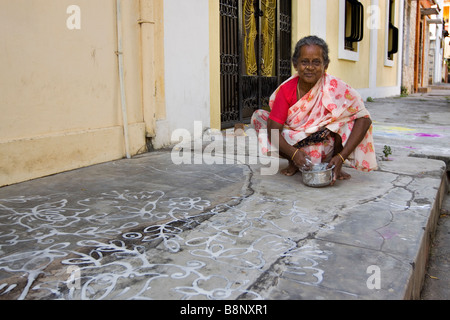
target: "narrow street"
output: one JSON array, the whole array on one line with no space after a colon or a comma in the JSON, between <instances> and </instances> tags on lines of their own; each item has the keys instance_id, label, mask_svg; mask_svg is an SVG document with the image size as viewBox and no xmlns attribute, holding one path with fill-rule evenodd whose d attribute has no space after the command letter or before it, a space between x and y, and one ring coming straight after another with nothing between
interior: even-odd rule
<instances>
[{"instance_id":1,"label":"narrow street","mask_svg":"<svg viewBox=\"0 0 450 320\"><path fill-rule=\"evenodd\" d=\"M374 120L374 134L380 169L371 173L351 172L352 180L340 182L333 188L310 188L301 183L301 176L262 175L268 160L227 154L221 156L202 153L203 164L175 164L173 159L180 155L179 150L163 150L0 188L0 299L9 300L65 299L70 300L129 300L145 299L168 300L196 299L219 300L388 300L419 299L424 278L443 284L448 278L436 268L445 267L439 258L449 249L438 234L433 250L431 268L426 269L432 232L441 213L439 205L446 192L445 175L450 154L448 142L450 136L448 90L439 95L422 95L405 98L380 99L367 104ZM381 160L384 145L393 147L389 161ZM445 217L441 219L441 234L447 237ZM432 297L426 289L421 299ZM441 298L449 298L445 291L439 292ZM224 137L226 144L236 137ZM212 161L222 158L223 164ZM279 170L288 164L282 161ZM432 292L437 287L428 285ZM193 159L200 154L191 154Z\"/></svg>"}]
</instances>

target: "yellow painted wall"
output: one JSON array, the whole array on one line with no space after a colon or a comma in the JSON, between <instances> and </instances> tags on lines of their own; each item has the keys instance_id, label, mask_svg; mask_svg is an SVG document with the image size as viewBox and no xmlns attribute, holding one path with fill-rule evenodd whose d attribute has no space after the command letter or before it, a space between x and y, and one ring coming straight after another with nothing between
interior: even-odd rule
<instances>
[{"instance_id":1,"label":"yellow painted wall","mask_svg":"<svg viewBox=\"0 0 450 320\"><path fill-rule=\"evenodd\" d=\"M339 0L327 0L327 13L325 21L327 25L326 32L326 40L330 49L330 56L331 62L328 71L329 73L342 79L356 89L364 89L369 87L370 71L370 39L371 33L368 24L366 23L369 16L367 10L371 4L371 0L361 0L365 10L364 33L364 38L359 44L359 61L352 61L343 59L339 59ZM388 67L384 65L385 36L385 27L386 1L379 1L381 21L380 25L381 29L378 30L377 61L377 87L385 87L398 85L398 54L394 56L395 63L393 67ZM298 1L293 1L293 46L302 37L310 34L310 21L311 0L300 0ZM396 25L399 26L399 16L400 0L396 1Z\"/></svg>"},{"instance_id":2,"label":"yellow painted wall","mask_svg":"<svg viewBox=\"0 0 450 320\"><path fill-rule=\"evenodd\" d=\"M327 0L327 42L330 48L330 55L331 63L328 72L333 75L340 78L356 89L365 88L369 87L369 68L370 46L370 31L365 23L364 26L364 38L359 44L359 61L352 61L340 59L338 58L339 46L339 0ZM370 0L363 0L361 1L365 9L370 4Z\"/></svg>"},{"instance_id":3,"label":"yellow painted wall","mask_svg":"<svg viewBox=\"0 0 450 320\"><path fill-rule=\"evenodd\" d=\"M326 40L329 46L331 63L328 70L329 73L342 79L357 89L369 87L369 68L370 46L370 31L366 23L364 27L364 39L360 43L360 49L359 61L349 61L338 58L339 46L339 0L327 0L327 13L325 21L327 25L326 32ZM305 36L310 35L311 11L311 0L299 0L293 2L293 28L292 32L293 36L292 40L293 48L298 40ZM371 4L369 0L362 0L365 9Z\"/></svg>"},{"instance_id":4,"label":"yellow painted wall","mask_svg":"<svg viewBox=\"0 0 450 320\"><path fill-rule=\"evenodd\" d=\"M210 128L220 130L221 128L221 113L220 90L220 14L219 0L209 0L210 36L209 40L210 42L210 80L210 105L211 103L210 112Z\"/></svg>"},{"instance_id":5,"label":"yellow painted wall","mask_svg":"<svg viewBox=\"0 0 450 320\"><path fill-rule=\"evenodd\" d=\"M142 69L142 99L144 119L146 126L146 135L153 138L157 135L156 126L157 120L166 120L165 97L165 86L164 41L164 0L135 0L134 3L140 4L139 12L140 10L139 21L140 29L135 30L135 34L140 36L141 46L140 44Z\"/></svg>"},{"instance_id":6,"label":"yellow painted wall","mask_svg":"<svg viewBox=\"0 0 450 320\"><path fill-rule=\"evenodd\" d=\"M378 50L377 79L377 87L383 87L396 86L398 78L397 78L399 63L398 64L399 55L398 53L394 55L394 66L385 66L385 58L386 44L385 46L386 38L386 19L389 19L386 15L386 9L387 1L379 1L379 5L381 10L381 30L378 31ZM399 0L396 0L396 9L395 26L399 28Z\"/></svg>"},{"instance_id":7,"label":"yellow painted wall","mask_svg":"<svg viewBox=\"0 0 450 320\"><path fill-rule=\"evenodd\" d=\"M298 1L293 0L292 3L292 51L293 51L297 42L302 38L306 36L310 35L310 22L311 0L296 0Z\"/></svg>"},{"instance_id":8,"label":"yellow painted wall","mask_svg":"<svg viewBox=\"0 0 450 320\"><path fill-rule=\"evenodd\" d=\"M0 174L0 186L11 184L60 172L124 157L125 153L119 84L116 30L115 0L32 0L0 0L0 28L2 32L0 43ZM122 0L123 49L125 70L125 86L130 142L130 154L134 154L145 151L145 127L142 104L140 35L139 12L139 0ZM78 5L81 10L81 24L79 30L68 30L66 20L72 15L67 13L69 5Z\"/></svg>"},{"instance_id":9,"label":"yellow painted wall","mask_svg":"<svg viewBox=\"0 0 450 320\"><path fill-rule=\"evenodd\" d=\"M156 119L157 120L161 120L166 119L165 98L165 83L164 74L165 70L164 65L164 0L152 0L154 8L154 20L155 24L154 35L154 44L155 42L154 51L155 53L154 62L155 86Z\"/></svg>"}]
</instances>

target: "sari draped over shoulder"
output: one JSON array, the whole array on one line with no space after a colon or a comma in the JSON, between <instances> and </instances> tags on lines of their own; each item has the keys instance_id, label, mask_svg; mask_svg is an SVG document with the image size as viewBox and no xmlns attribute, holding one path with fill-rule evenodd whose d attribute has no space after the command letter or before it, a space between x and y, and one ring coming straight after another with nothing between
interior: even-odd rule
<instances>
[{"instance_id":1,"label":"sari draped over shoulder","mask_svg":"<svg viewBox=\"0 0 450 320\"><path fill-rule=\"evenodd\" d=\"M359 93L341 80L328 74L324 75L311 90L289 109L287 119L281 136L291 145L295 145L309 136L325 128L341 136L344 147L351 133L356 119L363 118L371 118ZM373 140L373 128L372 125L361 142L350 156L348 160L353 167L359 170L368 172L377 169L377 163ZM252 116L252 123L258 134L260 153L267 154L272 150L267 135L267 127L267 123L270 113L264 110L257 110ZM334 146L334 139L330 136L328 140L302 148L311 158L314 163L325 162L332 154ZM269 105L272 110L277 95L281 86L270 96ZM289 79L285 83L299 76L295 75Z\"/></svg>"}]
</instances>

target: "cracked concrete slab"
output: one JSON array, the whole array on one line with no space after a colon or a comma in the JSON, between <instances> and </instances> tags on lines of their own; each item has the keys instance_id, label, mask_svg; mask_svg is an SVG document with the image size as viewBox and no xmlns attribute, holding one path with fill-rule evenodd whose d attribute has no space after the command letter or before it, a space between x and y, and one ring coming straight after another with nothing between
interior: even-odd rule
<instances>
[{"instance_id":1,"label":"cracked concrete slab","mask_svg":"<svg viewBox=\"0 0 450 320\"><path fill-rule=\"evenodd\" d=\"M0 188L0 299L102 299L106 300L141 299L171 300L192 299L228 300L269 299L417 299L420 293L430 244L447 184L445 159L449 157L447 141L448 129L443 118L449 103L439 97L427 98L430 106L425 112L426 126L418 118L423 101L417 99L380 101L367 105L375 120L375 144L379 159L384 144L394 147L390 161L380 161L380 170L365 174L347 168L353 179L339 182L333 187L315 189L303 185L300 174L290 177L262 174L269 165L268 158L255 157L250 148L242 155L237 144L232 145L231 154L213 153L188 155L190 160L201 159L200 164L175 164L170 150L154 152L133 158L98 165L6 187ZM411 112L404 114L405 105L411 105ZM282 160L276 172L288 163ZM224 143L237 137L224 137Z\"/></svg>"},{"instance_id":2,"label":"cracked concrete slab","mask_svg":"<svg viewBox=\"0 0 450 320\"><path fill-rule=\"evenodd\" d=\"M221 299L399 299L411 297L414 264L419 265L417 256L433 204L436 200L445 166L441 161L407 157L397 174L394 162L381 166L387 169L371 173L352 172L353 180L339 182L335 187L315 189L302 184L300 175L292 177L260 175L263 165L173 165L169 152L156 152L137 157L78 170L0 189L0 236L2 255L0 259L0 299ZM377 266L381 275L381 288L368 290L369 266Z\"/></svg>"}]
</instances>

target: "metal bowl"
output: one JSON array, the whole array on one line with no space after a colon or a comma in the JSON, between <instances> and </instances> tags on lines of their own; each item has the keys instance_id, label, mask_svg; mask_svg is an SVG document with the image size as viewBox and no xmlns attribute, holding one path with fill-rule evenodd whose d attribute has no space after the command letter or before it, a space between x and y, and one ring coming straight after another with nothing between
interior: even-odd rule
<instances>
[{"instance_id":1,"label":"metal bowl","mask_svg":"<svg viewBox=\"0 0 450 320\"><path fill-rule=\"evenodd\" d=\"M316 188L329 186L333 180L333 172L334 166L328 169L328 163L323 163L307 167L301 169L303 182L307 186Z\"/></svg>"}]
</instances>

